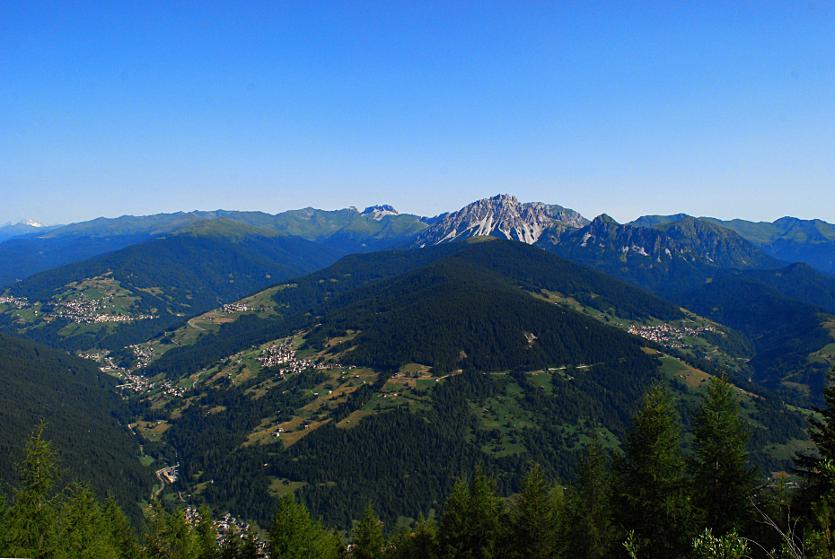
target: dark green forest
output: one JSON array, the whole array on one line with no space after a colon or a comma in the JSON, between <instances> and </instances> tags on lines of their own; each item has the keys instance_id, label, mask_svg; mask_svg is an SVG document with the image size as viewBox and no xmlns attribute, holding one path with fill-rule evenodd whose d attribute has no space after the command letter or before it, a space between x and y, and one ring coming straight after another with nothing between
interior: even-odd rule
<instances>
[{"instance_id":1,"label":"dark green forest","mask_svg":"<svg viewBox=\"0 0 835 559\"><path fill-rule=\"evenodd\" d=\"M403 407L365 417L359 424L347 430L333 425L378 396L386 377L355 392L347 401L327 413L331 421L285 450L279 445L247 446L242 443L263 418L275 415L275 423L291 419L294 410L308 402L303 390L322 381L313 373L292 377L255 400L246 394L252 382L235 388L223 386L207 390L198 405L189 406L173 424L166 438L177 453L184 476L178 490L187 491L192 484L213 480L200 496L209 503L264 522L274 513L274 502L267 492L273 478L305 483L295 494L331 525L347 527L368 499L381 503L378 512L389 524L402 515L416 517L440 506L456 475L479 464L494 477L498 488L504 496L518 490L525 465L532 460L540 463L546 473L556 479L572 479L577 473L577 453L593 438L609 435L622 440L643 392L661 377L655 359L641 352L613 363L596 365L593 375L570 367L563 375L552 375L546 387L534 385L527 373L492 374L470 369L437 385L424 394L425 404L415 410ZM803 416L768 398L745 404L751 427L751 463L765 473L787 467L785 463L768 455L767 446L806 438ZM484 424L484 410L499 411L510 404L514 418L526 426L507 434L501 427ZM692 431L692 406L684 398L676 404L687 432ZM204 410L223 405L224 413L206 414ZM685 387L675 387L677 399L688 392Z\"/></svg>"},{"instance_id":2,"label":"dark green forest","mask_svg":"<svg viewBox=\"0 0 835 559\"><path fill-rule=\"evenodd\" d=\"M526 291L550 290L568 294L593 308L610 311L625 318L651 317L668 319L681 317L681 311L674 306L648 293L595 271L578 266L534 247L507 241L485 241L449 244L411 251L397 251L348 256L326 269L294 280L291 288L278 291L275 296L281 316L268 318L245 315L235 322L223 325L219 333L202 337L192 345L173 348L147 368L148 374L165 373L176 378L197 370L246 347L288 334L309 324L313 315L334 316L331 329L343 328L348 315L364 314L363 323L368 322L368 311L388 301L398 308L398 317L416 321L420 319L412 313L422 313L424 322L431 313L420 309L416 296L412 296L412 306L391 299L395 290L407 291L411 282L433 281L430 276L448 274L447 284L459 279L482 294L472 312L487 304L493 304L493 319L501 320L503 315L515 312L507 299L490 303L491 296L484 296L483 290L498 289L499 293L508 294L510 286ZM405 337L419 335L414 323L410 329L396 327ZM535 314L541 317L545 307L524 300L525 308L539 309ZM435 305L431 308L443 312L439 319L454 317L452 313ZM458 302L463 304L469 295L459 288ZM487 328L488 337L499 338ZM542 357L533 357L534 361L545 362Z\"/></svg>"},{"instance_id":3,"label":"dark green forest","mask_svg":"<svg viewBox=\"0 0 835 559\"><path fill-rule=\"evenodd\" d=\"M91 363L32 342L0 335L0 426L0 480L11 480L14 476L14 466L22 457L21 437L42 419L50 426L46 435L56 450L61 453L67 466L66 475L73 479L91 480L93 490L100 496L112 495L134 519L140 513L136 505L149 494L152 474L139 463L139 449L135 440L125 427L130 409L115 393L116 380L99 373L98 369ZM0 486L0 494L9 488Z\"/></svg>"},{"instance_id":4,"label":"dark green forest","mask_svg":"<svg viewBox=\"0 0 835 559\"><path fill-rule=\"evenodd\" d=\"M255 558L474 559L503 557L532 559L603 558L654 559L831 558L835 552L831 531L835 522L835 386L826 390L826 407L810 427L817 452L797 458L798 484L773 479L766 483L749 461L749 435L734 386L722 379L714 379L692 415L693 439L684 451L682 423L670 392L659 383L650 383L628 423L622 451L610 452L595 441L578 454L577 474L568 482L552 474L546 458L518 465L520 482L506 498L499 488L501 483L484 464L460 461L460 470L438 506L408 523L385 522L378 513L399 495L358 503L358 512L346 528L334 530L290 495L277 500L274 514L263 524L229 528L212 521L212 512L206 507L190 511L151 502L137 531L114 501L98 499L84 484L62 482L57 452L45 438L43 425L30 436L8 501L0 501L0 554L41 558L223 559Z\"/></svg>"}]
</instances>

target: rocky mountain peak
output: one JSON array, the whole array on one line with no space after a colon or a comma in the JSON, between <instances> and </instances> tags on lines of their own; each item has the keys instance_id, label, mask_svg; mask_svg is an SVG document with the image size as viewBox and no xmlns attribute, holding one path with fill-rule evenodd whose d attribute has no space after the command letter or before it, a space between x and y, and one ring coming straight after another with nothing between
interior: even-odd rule
<instances>
[{"instance_id":1,"label":"rocky mountain peak","mask_svg":"<svg viewBox=\"0 0 835 559\"><path fill-rule=\"evenodd\" d=\"M362 215L369 217L377 221L382 220L385 216L392 215L399 215L399 213L393 206L387 204L375 205L363 209Z\"/></svg>"},{"instance_id":2,"label":"rocky mountain peak","mask_svg":"<svg viewBox=\"0 0 835 559\"><path fill-rule=\"evenodd\" d=\"M422 246L431 245L478 236L493 236L532 244L536 243L546 231L559 230L567 228L580 228L589 222L575 211L559 206L540 203L520 203L515 196L508 194L499 194L492 197L479 200L468 205L455 212L441 216L418 237L417 245Z\"/></svg>"}]
</instances>

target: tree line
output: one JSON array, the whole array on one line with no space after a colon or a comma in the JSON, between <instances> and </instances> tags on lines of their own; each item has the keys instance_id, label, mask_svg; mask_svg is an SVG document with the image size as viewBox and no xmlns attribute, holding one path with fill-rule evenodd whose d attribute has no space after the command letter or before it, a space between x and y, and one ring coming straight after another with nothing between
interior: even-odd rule
<instances>
[{"instance_id":1,"label":"tree line","mask_svg":"<svg viewBox=\"0 0 835 559\"><path fill-rule=\"evenodd\" d=\"M145 522L137 532L112 499L100 503L84 485L55 486L59 475L55 454L39 427L28 441L18 483L8 502L0 501L0 555L47 558L216 559L258 558L447 559L575 559L627 558L632 559L740 559L744 557L833 559L835 548L835 384L824 392L828 408L812 420L810 433L818 452L797 458L801 483L761 482L748 460L748 433L737 399L737 388L724 379L712 379L693 419L693 439L686 454L682 449L682 427L670 394L660 382L652 385L644 396L620 452L612 455L594 440L585 450L576 482L566 487L546 478L545 468L531 463L519 492L507 499L499 495L495 482L480 466L456 481L438 514L432 511L403 530L387 530L370 502L348 532L330 530L290 494L280 498L277 514L262 532L254 528L219 538L207 508L188 518L182 510L167 510L155 501L147 507Z\"/></svg>"}]
</instances>

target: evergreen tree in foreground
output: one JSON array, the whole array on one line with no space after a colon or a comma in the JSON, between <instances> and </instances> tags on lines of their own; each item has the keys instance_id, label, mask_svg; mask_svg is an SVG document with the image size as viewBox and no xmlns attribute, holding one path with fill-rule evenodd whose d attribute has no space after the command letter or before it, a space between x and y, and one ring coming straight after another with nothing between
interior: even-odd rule
<instances>
[{"instance_id":1,"label":"evergreen tree in foreground","mask_svg":"<svg viewBox=\"0 0 835 559\"><path fill-rule=\"evenodd\" d=\"M106 502L103 511L104 516L108 519L109 523L111 539L118 552L118 559L134 559L142 557L142 551L133 527L125 514L119 507L113 497L109 497Z\"/></svg>"},{"instance_id":2,"label":"evergreen tree in foreground","mask_svg":"<svg viewBox=\"0 0 835 559\"><path fill-rule=\"evenodd\" d=\"M809 434L816 447L816 456L801 456L799 462L804 467L810 491L813 499L823 496L828 492L832 484L829 465L835 464L835 367L829 375L829 382L824 391L825 408L818 411L818 417L811 418Z\"/></svg>"},{"instance_id":3,"label":"evergreen tree in foreground","mask_svg":"<svg viewBox=\"0 0 835 559\"><path fill-rule=\"evenodd\" d=\"M634 425L625 442L625 454L616 465L616 496L620 522L624 530L633 529L643 559L667 559L684 555L696 530L690 497L684 457L681 450L681 434L677 414L667 390L659 382L650 388L634 418Z\"/></svg>"},{"instance_id":4,"label":"evergreen tree in foreground","mask_svg":"<svg viewBox=\"0 0 835 559\"><path fill-rule=\"evenodd\" d=\"M118 559L119 553L112 540L110 525L95 497L90 489L82 485L72 487L69 491L70 496L65 502L60 513L60 529L59 538L61 550L58 555L76 559Z\"/></svg>"},{"instance_id":5,"label":"evergreen tree in foreground","mask_svg":"<svg viewBox=\"0 0 835 559\"><path fill-rule=\"evenodd\" d=\"M563 509L563 494L561 488L550 485L545 479L541 468L538 464L534 464L523 480L521 492L514 500L510 515L511 525L510 549L507 556L523 559L552 559L558 552L559 522Z\"/></svg>"},{"instance_id":6,"label":"evergreen tree in foreground","mask_svg":"<svg viewBox=\"0 0 835 559\"><path fill-rule=\"evenodd\" d=\"M309 511L304 505L297 502L291 494L281 498L279 502L279 509L269 530L270 544L270 551L272 559L336 559L340 553L341 543L338 537L324 528L321 523L311 518Z\"/></svg>"},{"instance_id":7,"label":"evergreen tree in foreground","mask_svg":"<svg viewBox=\"0 0 835 559\"><path fill-rule=\"evenodd\" d=\"M160 503L154 502L151 506L148 522L148 531L145 537L145 546L148 559L200 559L202 552L202 542L196 531L187 523L183 510L166 511Z\"/></svg>"},{"instance_id":8,"label":"evergreen tree in foreground","mask_svg":"<svg viewBox=\"0 0 835 559\"><path fill-rule=\"evenodd\" d=\"M829 375L829 383L824 391L825 409L819 410L819 417L811 419L810 437L815 444L817 452L815 456L803 456L798 459L806 476L806 486L804 490L804 499L808 508L808 533L805 538L809 549L813 551L817 557L835 558L835 367Z\"/></svg>"},{"instance_id":9,"label":"evergreen tree in foreground","mask_svg":"<svg viewBox=\"0 0 835 559\"><path fill-rule=\"evenodd\" d=\"M383 555L385 546L385 539L383 531L383 523L375 512L370 502L364 510L363 515L356 523L352 534L353 546L351 557L358 559L381 559Z\"/></svg>"},{"instance_id":10,"label":"evergreen tree in foreground","mask_svg":"<svg viewBox=\"0 0 835 559\"><path fill-rule=\"evenodd\" d=\"M496 495L494 483L479 466L476 470L470 483L460 478L454 485L451 493L445 504L439 531L439 540L440 556L445 559L490 559L502 556L501 544L504 540L505 515L504 502Z\"/></svg>"},{"instance_id":11,"label":"evergreen tree in foreground","mask_svg":"<svg viewBox=\"0 0 835 559\"><path fill-rule=\"evenodd\" d=\"M390 545L389 554L390 559L438 559L438 528L433 518L426 519L421 516L416 523L414 529L399 533L393 539Z\"/></svg>"},{"instance_id":12,"label":"evergreen tree in foreground","mask_svg":"<svg viewBox=\"0 0 835 559\"><path fill-rule=\"evenodd\" d=\"M42 421L26 443L24 458L19 468L21 485L13 494L12 503L6 511L0 536L0 552L8 556L31 557L49 557L57 552L57 518L56 497L52 494L58 475L58 468L54 450L44 437L45 425Z\"/></svg>"},{"instance_id":13,"label":"evergreen tree in foreground","mask_svg":"<svg viewBox=\"0 0 835 559\"><path fill-rule=\"evenodd\" d=\"M725 379L713 378L708 385L707 393L695 416L693 454L694 503L702 513L705 526L720 536L728 533L732 530L744 528L748 521L748 503L754 484L754 473L749 465L747 448L748 432L742 418L734 387Z\"/></svg>"},{"instance_id":14,"label":"evergreen tree in foreground","mask_svg":"<svg viewBox=\"0 0 835 559\"><path fill-rule=\"evenodd\" d=\"M579 559L602 559L609 556L616 543L616 530L613 522L611 477L608 468L607 455L596 439L586 450L580 462L580 468L577 484L568 490L565 511L561 522L562 546L562 556Z\"/></svg>"}]
</instances>

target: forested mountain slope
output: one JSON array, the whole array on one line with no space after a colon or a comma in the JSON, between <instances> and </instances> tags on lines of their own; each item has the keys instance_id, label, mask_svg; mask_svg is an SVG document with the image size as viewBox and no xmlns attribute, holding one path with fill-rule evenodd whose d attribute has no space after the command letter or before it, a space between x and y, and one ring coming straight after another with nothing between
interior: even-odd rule
<instances>
[{"instance_id":1,"label":"forested mountain slope","mask_svg":"<svg viewBox=\"0 0 835 559\"><path fill-rule=\"evenodd\" d=\"M780 263L735 233L704 221L688 218L654 227L642 227L618 223L606 215L595 218L587 227L564 232L559 238L540 241L541 246L565 258L607 273L670 298L700 285L720 271L728 269L768 269L780 267Z\"/></svg>"},{"instance_id":2,"label":"forested mountain slope","mask_svg":"<svg viewBox=\"0 0 835 559\"><path fill-rule=\"evenodd\" d=\"M835 274L835 225L818 219L805 220L787 216L771 222L754 222L740 219L724 220L708 217L698 218L733 231L760 248L766 253L779 260L787 262L803 262L830 275ZM684 214L665 216L644 216L636 220L631 224L650 227L672 223L690 217Z\"/></svg>"},{"instance_id":3,"label":"forested mountain slope","mask_svg":"<svg viewBox=\"0 0 835 559\"><path fill-rule=\"evenodd\" d=\"M712 343L731 334L644 291L525 244L493 239L446 244L424 249L350 256L321 271L240 300L233 311L214 310L142 346L143 368L134 372L179 387L176 395L153 387L138 394L137 401L148 407L137 424L140 434L153 442L158 462L180 461L182 475L173 488L253 518L268 518L274 507L270 495L294 492L332 523L346 526L368 499L384 504L384 517L416 516L438 506L455 476L479 463L495 475L504 494L518 489L523 466L533 459L547 465L549 474L568 480L575 474L577 453L595 437L616 448L642 393L656 379L674 386L684 411L710 375L663 351L684 353L689 344L703 344L706 358L715 359L723 352ZM768 469L784 468L786 448L803 442L803 417L776 401L742 392L758 446L757 463ZM671 337L653 341L625 332L632 325L643 333L667 332Z\"/></svg>"},{"instance_id":4,"label":"forested mountain slope","mask_svg":"<svg viewBox=\"0 0 835 559\"><path fill-rule=\"evenodd\" d=\"M134 518L138 516L138 503L150 494L152 473L140 464L140 450L135 438L120 421L128 416L127 404L116 395L114 379L104 375L91 363L35 343L0 334L0 426L0 479L8 483L16 477L15 464L23 457L23 443L41 420L46 422L46 436L55 446L61 462L72 478L87 482L102 496L113 494ZM0 492L9 488L2 484Z\"/></svg>"},{"instance_id":5,"label":"forested mountain slope","mask_svg":"<svg viewBox=\"0 0 835 559\"><path fill-rule=\"evenodd\" d=\"M335 253L329 249L297 237L283 237L228 220L202 221L180 232L134 245L84 261L37 274L8 288L6 304L0 304L0 316L5 328L55 346L76 350L117 349L144 340L162 330L183 322L186 317L198 314L274 283L323 267L336 259Z\"/></svg>"},{"instance_id":6,"label":"forested mountain slope","mask_svg":"<svg viewBox=\"0 0 835 559\"><path fill-rule=\"evenodd\" d=\"M494 239L488 241L476 240L466 243L451 243L429 248L379 253L346 257L327 269L295 280L286 286L269 289L268 308L259 313L252 310L227 315L215 332L204 326L188 335L173 334L174 343L164 343L154 352L162 357L150 365L149 372L168 372L176 376L217 359L246 347L309 325L310 315L327 313L356 302L368 294L378 293L387 280L424 268L442 260L465 271L458 273L462 282L473 282L482 279L501 277L503 281L527 291L565 294L593 308L614 313L627 319L652 317L666 319L682 317L680 309L650 294L599 273L566 261L532 246ZM487 301L472 301L472 308L478 308ZM454 285L455 281L447 281L451 288L467 291ZM181 337L189 338L189 343L175 342ZM497 311L495 318L500 321L502 313Z\"/></svg>"},{"instance_id":7,"label":"forested mountain slope","mask_svg":"<svg viewBox=\"0 0 835 559\"><path fill-rule=\"evenodd\" d=\"M354 331L359 333L330 348L331 353L340 355L343 362L383 369L394 370L413 361L428 366L440 374L459 368L487 371L542 368L548 366L580 365L640 355L640 343L615 328L605 326L572 310L534 298L501 276L478 268L461 258L453 257L400 277L383 285L370 286L355 293L346 305L325 312L319 324L313 328L309 340L315 344L331 338L340 338Z\"/></svg>"},{"instance_id":8,"label":"forested mountain slope","mask_svg":"<svg viewBox=\"0 0 835 559\"><path fill-rule=\"evenodd\" d=\"M767 386L785 388L789 396L821 404L828 373L835 364L835 316L825 313L821 309L785 296L781 291L759 282L763 278L772 278L772 273L757 273L753 274L731 275L719 278L684 295L681 300L692 310L737 330L750 339L755 350L750 366L756 381Z\"/></svg>"}]
</instances>

